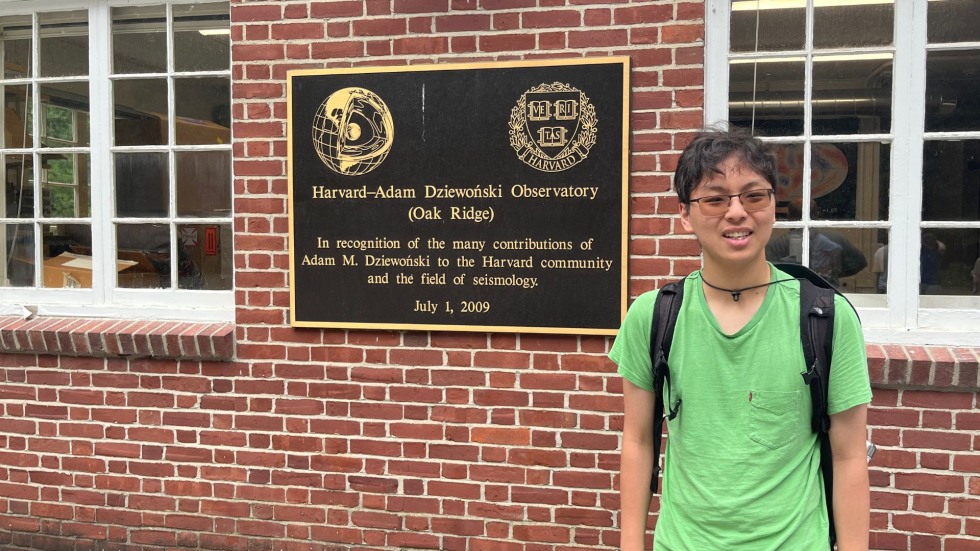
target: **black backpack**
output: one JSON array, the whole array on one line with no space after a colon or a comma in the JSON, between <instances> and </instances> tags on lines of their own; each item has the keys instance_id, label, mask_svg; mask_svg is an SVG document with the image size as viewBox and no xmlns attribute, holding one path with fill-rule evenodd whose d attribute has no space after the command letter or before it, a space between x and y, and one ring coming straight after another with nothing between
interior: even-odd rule
<instances>
[{"instance_id":1,"label":"black backpack","mask_svg":"<svg viewBox=\"0 0 980 551\"><path fill-rule=\"evenodd\" d=\"M800 281L801 296L800 315L801 341L807 368L801 374L809 388L813 405L811 423L812 429L818 434L821 454L820 464L823 475L829 523L831 547L836 539L832 507L833 469L829 435L830 419L827 412L829 379L833 349L834 297L840 293L817 273L800 264L776 263L777 268ZM660 470L660 455L664 421L677 415L680 403L670 405L666 416L664 415L663 398L664 385L667 385L669 401L670 375L668 361L674 329L683 297L684 280L665 285L658 293L653 310L653 320L651 334L651 353L655 399L653 436L654 454L654 467L650 490L657 493Z\"/></svg>"}]
</instances>

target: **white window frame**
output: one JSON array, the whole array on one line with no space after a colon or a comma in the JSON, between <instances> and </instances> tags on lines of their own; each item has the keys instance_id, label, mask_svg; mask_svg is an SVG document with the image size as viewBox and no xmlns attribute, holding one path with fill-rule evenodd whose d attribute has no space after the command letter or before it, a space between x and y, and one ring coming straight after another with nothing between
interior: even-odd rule
<instances>
[{"instance_id":1,"label":"white window frame","mask_svg":"<svg viewBox=\"0 0 980 551\"><path fill-rule=\"evenodd\" d=\"M839 136L811 136L810 99L812 91L813 17L807 17L805 49L779 52L778 56L806 57L804 139L809 143L841 141L877 141L884 139L890 142L889 216L887 221L865 221L821 222L820 227L844 226L849 228L890 229L887 295L847 294L858 309L868 342L980 346L980 296L919 296L919 255L909 253L920 249L920 228L980 228L980 222L923 222L921 217L923 148L925 137L980 139L980 132L924 133L926 51L966 47L980 49L980 44L927 45L926 20L927 0L896 0L894 4L894 45L874 48L847 48L845 52L886 52L894 54L891 129L888 133ZM729 54L731 0L706 0L705 91L705 124L728 120L729 59L734 58L753 58L754 54ZM804 227L801 223L778 222L776 227ZM804 171L805 199L809 192L809 171ZM814 0L806 0L807 11L812 13ZM805 157L809 164L810 148L804 147ZM772 51L755 57L773 57ZM809 202L803 200L804 210L808 212Z\"/></svg>"},{"instance_id":2,"label":"white window frame","mask_svg":"<svg viewBox=\"0 0 980 551\"><path fill-rule=\"evenodd\" d=\"M111 81L112 43L112 7L167 5L167 73L148 75L168 78L168 121L176 121L173 88L174 76L215 76L232 78L230 70L184 73L174 71L172 6L182 4L206 4L218 0L0 0L0 16L22 15L73 10L86 10L89 16L89 74L77 80L88 80L90 97L90 145L86 148L90 154L93 258L98 260L91 289L62 289L3 287L0 311L16 312L33 311L40 315L119 318L124 319L175 319L191 321L234 321L234 290L184 290L172 281L170 289L124 289L115 286L115 236L114 222L124 220L114 216L113 154L118 151L167 151L170 170L169 212L175 213L175 153L179 151L213 150L232 151L232 144L200 146L175 145L175 123L168 124L170 139L166 146L117 147L113 145L113 102ZM225 217L198 219L180 217L180 222L230 225L233 231L233 213ZM39 84L50 81L66 81L74 77L32 77L28 79L33 85L34 105L38 106ZM32 39L32 67L36 68L39 61L39 42ZM160 222L170 224L177 218L128 220L144 223ZM33 117L34 136L40 136L40 116ZM171 227L171 243L178 243L179 237ZM37 226L40 213L36 211L33 224ZM34 150L44 151L35 139ZM111 182L111 185L96 185L101 182ZM232 242L221 246L232 247ZM65 223L74 221L57 219Z\"/></svg>"}]
</instances>

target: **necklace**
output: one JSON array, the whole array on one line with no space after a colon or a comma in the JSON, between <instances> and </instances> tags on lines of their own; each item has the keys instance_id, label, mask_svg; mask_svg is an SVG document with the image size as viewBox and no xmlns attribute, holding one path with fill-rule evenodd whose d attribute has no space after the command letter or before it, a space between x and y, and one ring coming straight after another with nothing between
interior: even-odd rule
<instances>
[{"instance_id":1,"label":"necklace","mask_svg":"<svg viewBox=\"0 0 980 551\"><path fill-rule=\"evenodd\" d=\"M738 302L742 293L742 292L750 290L769 286L777 283L794 280L796 278L788 278L765 283L739 289L729 289L716 286L707 281L701 273L701 278L704 283L714 289L730 293L734 302Z\"/></svg>"}]
</instances>

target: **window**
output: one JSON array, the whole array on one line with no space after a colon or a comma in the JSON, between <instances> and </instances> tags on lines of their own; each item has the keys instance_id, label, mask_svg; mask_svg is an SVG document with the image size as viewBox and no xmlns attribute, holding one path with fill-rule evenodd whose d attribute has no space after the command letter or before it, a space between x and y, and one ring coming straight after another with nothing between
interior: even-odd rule
<instances>
[{"instance_id":1,"label":"window","mask_svg":"<svg viewBox=\"0 0 980 551\"><path fill-rule=\"evenodd\" d=\"M97 0L41 0L0 4L0 45L3 136L0 153L4 167L0 211L0 293L4 304L34 305L48 313L142 317L146 316L231 319L233 263L232 259L229 2L221 1L132 2Z\"/></svg>"},{"instance_id":2,"label":"window","mask_svg":"<svg viewBox=\"0 0 980 551\"><path fill-rule=\"evenodd\" d=\"M980 101L976 93L980 80L976 68L980 59L980 19L971 0L709 0L706 51L706 122L723 120L752 129L777 150L777 228L766 254L773 261L802 262L836 282L858 309L871 340L967 344L980 342Z\"/></svg>"}]
</instances>

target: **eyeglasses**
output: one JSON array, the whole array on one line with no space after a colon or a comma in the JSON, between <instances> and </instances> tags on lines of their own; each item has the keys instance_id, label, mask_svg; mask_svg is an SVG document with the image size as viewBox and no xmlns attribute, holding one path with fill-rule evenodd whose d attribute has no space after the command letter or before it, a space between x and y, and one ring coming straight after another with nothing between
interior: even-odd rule
<instances>
[{"instance_id":1,"label":"eyeglasses","mask_svg":"<svg viewBox=\"0 0 980 551\"><path fill-rule=\"evenodd\" d=\"M699 206L703 215L708 216L718 216L726 214L731 204L732 198L738 197L742 207L745 211L750 212L762 210L766 208L771 204L771 199L775 190L771 189L758 189L746 191L738 194L724 195L713 195L689 200L688 203L697 203Z\"/></svg>"}]
</instances>

